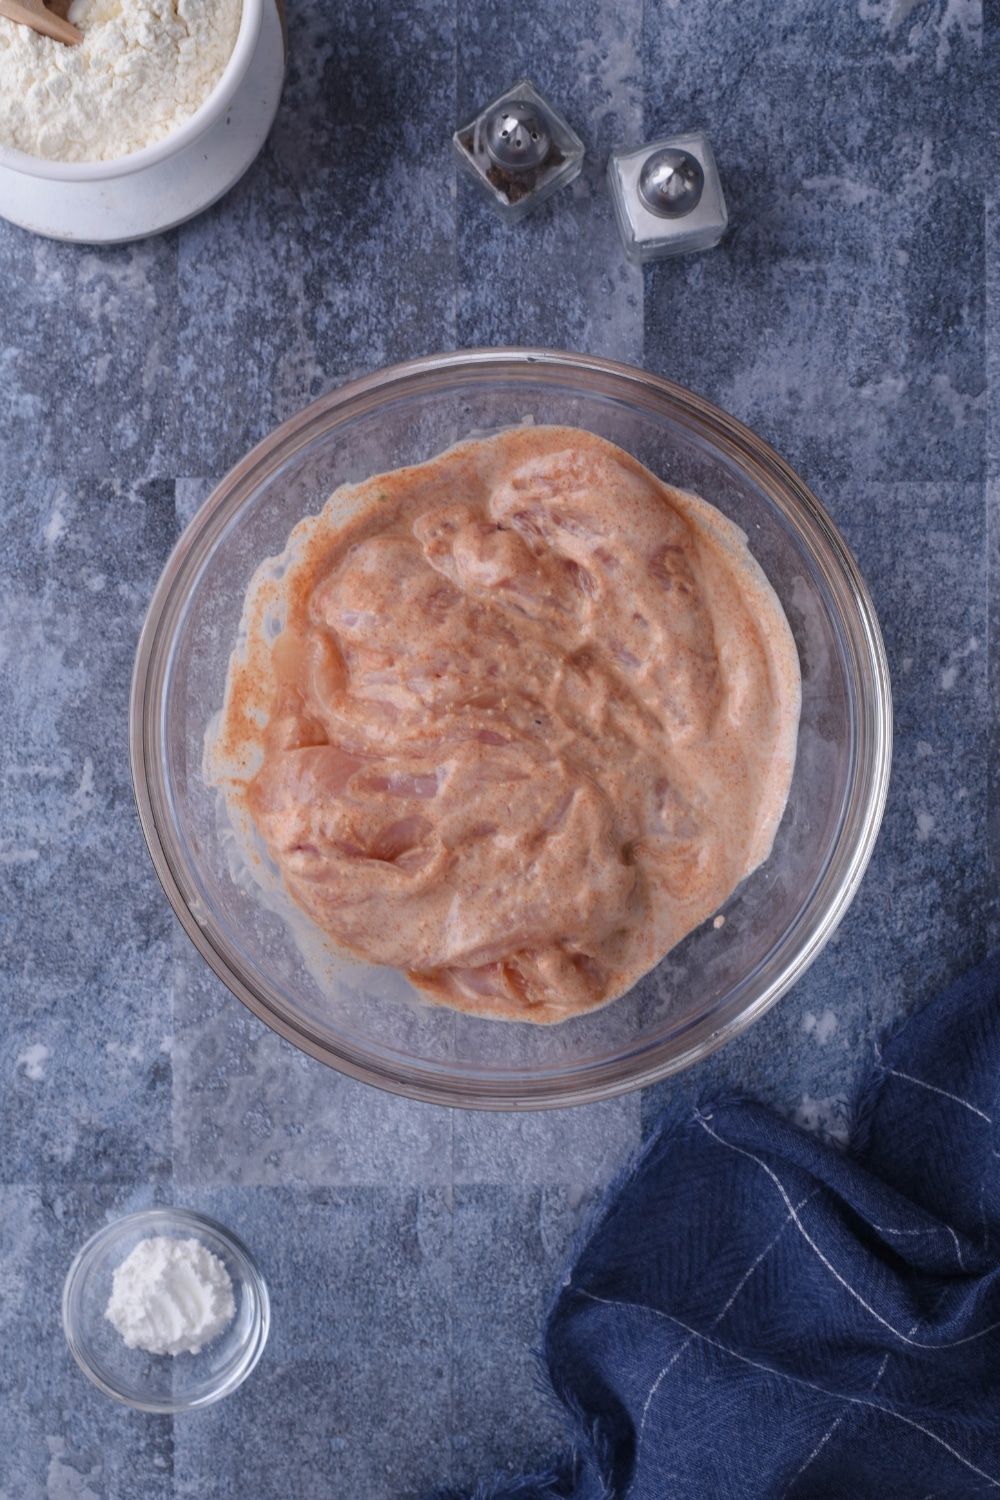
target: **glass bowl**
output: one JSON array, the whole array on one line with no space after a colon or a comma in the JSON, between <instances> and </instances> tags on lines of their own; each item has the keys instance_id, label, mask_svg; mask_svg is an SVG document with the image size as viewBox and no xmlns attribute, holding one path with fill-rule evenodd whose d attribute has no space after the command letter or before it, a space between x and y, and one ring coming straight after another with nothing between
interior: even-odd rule
<instances>
[{"instance_id":1,"label":"glass bowl","mask_svg":"<svg viewBox=\"0 0 1000 1500\"><path fill-rule=\"evenodd\" d=\"M63 1327L72 1354L88 1378L105 1393L137 1409L157 1413L174 1413L210 1405L237 1389L259 1361L269 1334L270 1308L267 1286L250 1252L233 1233L214 1220L193 1210L164 1207L142 1210L114 1221L95 1233L75 1257L64 1283L62 1306ZM112 1290L113 1274L141 1240L158 1236L179 1239L196 1238L227 1267L237 1308L231 1324L196 1354L158 1355L127 1347L122 1337L104 1315Z\"/></svg>"},{"instance_id":2,"label":"glass bowl","mask_svg":"<svg viewBox=\"0 0 1000 1500\"><path fill-rule=\"evenodd\" d=\"M740 1032L788 990L828 941L858 888L885 809L891 754L891 695L885 652L872 603L848 548L815 497L772 449L730 416L666 380L597 358L549 351L489 349L425 358L346 385L276 429L224 478L182 535L158 584L140 641L133 681L130 732L133 777L140 818L157 872L181 923L217 974L265 1022L304 1051L357 1078L428 1102L495 1109L569 1105L643 1086L692 1063ZM699 493L741 526L783 604L801 655L803 699L796 768L788 804L770 859L738 887L716 918L694 931L626 995L595 1012L550 1027L487 1020L429 1005L394 971L344 961L333 973L313 961L306 921L281 890L262 891L235 858L233 834L201 772L205 733L220 708L248 581L262 560L282 551L295 521L319 510L337 485L429 458L458 440L527 420L582 427L615 442L672 485Z\"/></svg>"}]
</instances>

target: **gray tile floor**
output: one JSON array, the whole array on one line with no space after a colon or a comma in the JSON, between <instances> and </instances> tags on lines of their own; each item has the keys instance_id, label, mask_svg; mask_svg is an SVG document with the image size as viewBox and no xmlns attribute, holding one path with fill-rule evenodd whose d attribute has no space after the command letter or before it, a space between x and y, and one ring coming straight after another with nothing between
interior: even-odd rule
<instances>
[{"instance_id":1,"label":"gray tile floor","mask_svg":"<svg viewBox=\"0 0 1000 1500\"><path fill-rule=\"evenodd\" d=\"M659 4L629 0L468 5L290 0L290 76L276 128L257 165L223 203L186 228L142 245L99 250L44 242L0 222L0 1063L0 1500L118 1500L253 1496L255 1500L396 1500L553 1456L561 1438L532 1363L543 1312L586 1214L659 1108L714 1090L746 1089L815 1128L843 1135L848 1100L878 1031L997 943L997 714L998 242L992 139L996 39L973 0ZM216 479L277 421L352 375L440 348L519 342L573 348L644 364L717 401L769 437L818 493L853 545L881 613L896 694L896 760L884 832L860 895L835 940L796 989L743 1038L679 1079L603 1106L523 1117L454 1113L376 1093L324 1069L268 1033L211 976L177 927L152 873L132 806L125 725L131 660L149 596L175 538ZM116 1408L76 1372L59 1332L58 1289L75 1248L105 1219L160 1197L197 1205L232 1223L260 1255L275 1299L273 1337L255 1376L220 1407L170 1422ZM731 231L718 251L637 271L621 258L602 175L609 145L698 126L711 134L730 203ZM479 103L525 72L553 97L589 144L582 178L515 231L503 227L450 165L447 136Z\"/></svg>"}]
</instances>

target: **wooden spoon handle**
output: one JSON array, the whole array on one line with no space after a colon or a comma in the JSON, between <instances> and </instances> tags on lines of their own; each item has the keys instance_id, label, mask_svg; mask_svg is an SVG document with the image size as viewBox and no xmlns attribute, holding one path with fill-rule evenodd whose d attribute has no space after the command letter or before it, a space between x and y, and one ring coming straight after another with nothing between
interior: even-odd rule
<instances>
[{"instance_id":1,"label":"wooden spoon handle","mask_svg":"<svg viewBox=\"0 0 1000 1500\"><path fill-rule=\"evenodd\" d=\"M38 32L68 45L79 44L83 39L82 32L66 20L52 13L41 0L0 0L0 14L15 22L26 25Z\"/></svg>"}]
</instances>

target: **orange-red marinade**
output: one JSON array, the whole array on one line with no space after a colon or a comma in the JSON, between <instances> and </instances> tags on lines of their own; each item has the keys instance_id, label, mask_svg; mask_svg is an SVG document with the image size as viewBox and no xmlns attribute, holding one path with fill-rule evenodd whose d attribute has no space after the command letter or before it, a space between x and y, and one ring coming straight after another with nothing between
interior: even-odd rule
<instances>
[{"instance_id":1,"label":"orange-red marinade","mask_svg":"<svg viewBox=\"0 0 1000 1500\"><path fill-rule=\"evenodd\" d=\"M399 966L427 995L458 1008L497 1017L553 1023L617 997L710 914L769 853L792 779L800 701L799 659L780 603L735 527L704 501L665 486L622 450L582 430L525 427L461 445L427 463L376 477L336 496L323 514L295 528L281 577L259 575L248 597L246 653L233 655L222 726L209 761L231 800L249 811L295 900L336 942L373 963ZM279 608L287 623L273 643L265 622ZM342 524L345 501L356 518Z\"/></svg>"}]
</instances>

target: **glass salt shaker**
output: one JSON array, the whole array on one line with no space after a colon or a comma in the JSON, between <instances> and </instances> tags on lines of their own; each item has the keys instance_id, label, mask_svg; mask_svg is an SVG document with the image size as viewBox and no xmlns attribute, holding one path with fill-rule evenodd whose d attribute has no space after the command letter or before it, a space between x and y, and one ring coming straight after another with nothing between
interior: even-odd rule
<instances>
[{"instance_id":1,"label":"glass salt shaker","mask_svg":"<svg viewBox=\"0 0 1000 1500\"><path fill-rule=\"evenodd\" d=\"M717 245L727 227L728 216L718 171L708 137L701 131L662 138L636 148L618 148L611 153L608 165L608 181L626 257L635 265L672 255L708 249Z\"/></svg>"}]
</instances>

